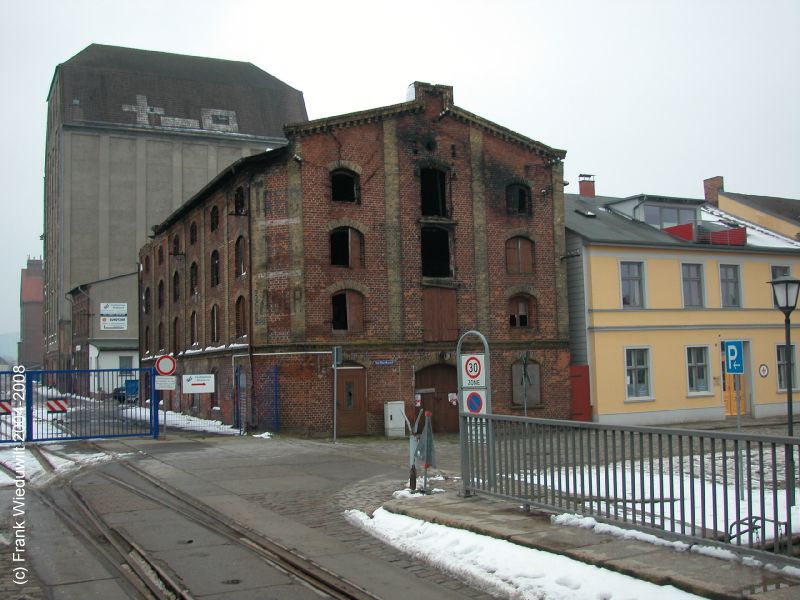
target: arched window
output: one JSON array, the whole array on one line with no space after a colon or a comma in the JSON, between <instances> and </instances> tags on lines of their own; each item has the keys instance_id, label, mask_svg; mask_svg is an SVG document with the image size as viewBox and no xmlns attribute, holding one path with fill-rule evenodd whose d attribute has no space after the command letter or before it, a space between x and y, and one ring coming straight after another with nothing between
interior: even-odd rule
<instances>
[{"instance_id":1,"label":"arched window","mask_svg":"<svg viewBox=\"0 0 800 600\"><path fill-rule=\"evenodd\" d=\"M162 351L164 348L164 338L163 323L159 321L157 331L157 341L158 351Z\"/></svg>"},{"instance_id":2,"label":"arched window","mask_svg":"<svg viewBox=\"0 0 800 600\"><path fill-rule=\"evenodd\" d=\"M199 293L198 282L198 266L196 262L192 262L190 266L189 287L189 294L193 296Z\"/></svg>"},{"instance_id":3,"label":"arched window","mask_svg":"<svg viewBox=\"0 0 800 600\"><path fill-rule=\"evenodd\" d=\"M421 214L424 216L447 216L446 179L446 175L443 171L433 168L422 168L420 171L420 184Z\"/></svg>"},{"instance_id":4,"label":"arched window","mask_svg":"<svg viewBox=\"0 0 800 600\"><path fill-rule=\"evenodd\" d=\"M180 299L180 276L176 270L173 275L172 287L173 297L173 302L178 302Z\"/></svg>"},{"instance_id":5,"label":"arched window","mask_svg":"<svg viewBox=\"0 0 800 600\"><path fill-rule=\"evenodd\" d=\"M217 250L215 250L211 253L210 268L210 283L211 287L215 287L219 285L220 277L220 273L219 254Z\"/></svg>"},{"instance_id":6,"label":"arched window","mask_svg":"<svg viewBox=\"0 0 800 600\"><path fill-rule=\"evenodd\" d=\"M181 254L180 249L180 238L177 234L173 236L172 241L172 253L175 257L176 256Z\"/></svg>"},{"instance_id":7,"label":"arched window","mask_svg":"<svg viewBox=\"0 0 800 600\"><path fill-rule=\"evenodd\" d=\"M190 343L192 346L197 345L198 341L197 322L197 315L196 311L192 311L190 317Z\"/></svg>"},{"instance_id":8,"label":"arched window","mask_svg":"<svg viewBox=\"0 0 800 600\"><path fill-rule=\"evenodd\" d=\"M532 274L534 271L534 245L532 241L523 237L514 237L506 241L506 269L508 274Z\"/></svg>"},{"instance_id":9,"label":"arched window","mask_svg":"<svg viewBox=\"0 0 800 600\"><path fill-rule=\"evenodd\" d=\"M507 213L511 215L528 215L532 214L532 205L530 188L525 185L516 183L507 186L506 191Z\"/></svg>"},{"instance_id":10,"label":"arched window","mask_svg":"<svg viewBox=\"0 0 800 600\"><path fill-rule=\"evenodd\" d=\"M210 231L216 231L219 225L219 211L217 206L213 206L210 211L209 219L209 223Z\"/></svg>"},{"instance_id":11,"label":"arched window","mask_svg":"<svg viewBox=\"0 0 800 600\"><path fill-rule=\"evenodd\" d=\"M235 193L234 200L234 215L243 215L247 214L245 204L245 200L244 191L242 187L238 187Z\"/></svg>"},{"instance_id":12,"label":"arched window","mask_svg":"<svg viewBox=\"0 0 800 600\"><path fill-rule=\"evenodd\" d=\"M239 236L236 241L235 246L235 273L236 277L241 277L246 273L245 240L244 236Z\"/></svg>"},{"instance_id":13,"label":"arched window","mask_svg":"<svg viewBox=\"0 0 800 600\"><path fill-rule=\"evenodd\" d=\"M143 305L143 309L145 314L150 314L151 310L151 291L149 287L146 287L144 294Z\"/></svg>"},{"instance_id":14,"label":"arched window","mask_svg":"<svg viewBox=\"0 0 800 600\"><path fill-rule=\"evenodd\" d=\"M347 202L356 203L360 202L359 178L358 174L347 169L336 169L330 173L331 191L331 200L335 202Z\"/></svg>"},{"instance_id":15,"label":"arched window","mask_svg":"<svg viewBox=\"0 0 800 600\"><path fill-rule=\"evenodd\" d=\"M176 353L181 349L180 323L179 318L175 317L173 320L172 335L172 352Z\"/></svg>"},{"instance_id":16,"label":"arched window","mask_svg":"<svg viewBox=\"0 0 800 600\"><path fill-rule=\"evenodd\" d=\"M364 323L365 307L364 296L358 292L353 290L342 290L332 295L331 300L332 319L331 321L333 330L343 330L354 333L359 333L364 331Z\"/></svg>"},{"instance_id":17,"label":"arched window","mask_svg":"<svg viewBox=\"0 0 800 600\"><path fill-rule=\"evenodd\" d=\"M219 310L216 304L212 306L210 313L210 336L212 342L219 342Z\"/></svg>"},{"instance_id":18,"label":"arched window","mask_svg":"<svg viewBox=\"0 0 800 600\"><path fill-rule=\"evenodd\" d=\"M196 222L193 221L190 226L189 237L189 241L190 245L194 245L197 241L197 227Z\"/></svg>"},{"instance_id":19,"label":"arched window","mask_svg":"<svg viewBox=\"0 0 800 600\"><path fill-rule=\"evenodd\" d=\"M510 327L517 328L536 327L535 300L530 296L524 294L520 294L511 298L508 303L509 321Z\"/></svg>"},{"instance_id":20,"label":"arched window","mask_svg":"<svg viewBox=\"0 0 800 600\"><path fill-rule=\"evenodd\" d=\"M164 299L164 283L161 279L158 284L157 293L157 306L159 309L163 307Z\"/></svg>"},{"instance_id":21,"label":"arched window","mask_svg":"<svg viewBox=\"0 0 800 600\"><path fill-rule=\"evenodd\" d=\"M247 326L246 303L243 296L239 296L235 305L235 337L239 338L247 334Z\"/></svg>"},{"instance_id":22,"label":"arched window","mask_svg":"<svg viewBox=\"0 0 800 600\"><path fill-rule=\"evenodd\" d=\"M159 246L157 252L157 260L159 265L163 264L164 260L164 251L162 246Z\"/></svg>"},{"instance_id":23,"label":"arched window","mask_svg":"<svg viewBox=\"0 0 800 600\"><path fill-rule=\"evenodd\" d=\"M330 264L334 266L340 266L352 268L363 268L364 255L363 250L363 236L358 230L348 227L340 227L331 231L329 240L330 244Z\"/></svg>"}]
</instances>

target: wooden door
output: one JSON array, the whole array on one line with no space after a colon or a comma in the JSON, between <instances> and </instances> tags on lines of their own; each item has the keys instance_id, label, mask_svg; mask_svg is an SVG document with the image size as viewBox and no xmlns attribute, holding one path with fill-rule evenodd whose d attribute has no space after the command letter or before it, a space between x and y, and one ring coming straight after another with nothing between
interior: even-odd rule
<instances>
[{"instance_id":1,"label":"wooden door","mask_svg":"<svg viewBox=\"0 0 800 600\"><path fill-rule=\"evenodd\" d=\"M448 394L457 392L457 377L455 367L448 365L433 365L417 372L415 378L415 386L417 393L421 393L422 401L422 409L432 411L433 433L458 433L458 406L450 404Z\"/></svg>"},{"instance_id":2,"label":"wooden door","mask_svg":"<svg viewBox=\"0 0 800 600\"><path fill-rule=\"evenodd\" d=\"M592 409L590 403L589 369L588 365L572 365L570 368L571 390L571 419L579 421L592 421Z\"/></svg>"},{"instance_id":3,"label":"wooden door","mask_svg":"<svg viewBox=\"0 0 800 600\"><path fill-rule=\"evenodd\" d=\"M726 416L737 416L736 397L737 394L734 383L735 375L725 374L724 376L723 395L725 404ZM746 384L745 375L739 375L741 388L740 392L741 412L740 414L745 415L747 414L745 398L745 392Z\"/></svg>"},{"instance_id":4,"label":"wooden door","mask_svg":"<svg viewBox=\"0 0 800 600\"><path fill-rule=\"evenodd\" d=\"M337 435L355 435L367 433L366 425L367 421L366 408L366 371L362 368L343 368L338 370L337 393Z\"/></svg>"}]
</instances>

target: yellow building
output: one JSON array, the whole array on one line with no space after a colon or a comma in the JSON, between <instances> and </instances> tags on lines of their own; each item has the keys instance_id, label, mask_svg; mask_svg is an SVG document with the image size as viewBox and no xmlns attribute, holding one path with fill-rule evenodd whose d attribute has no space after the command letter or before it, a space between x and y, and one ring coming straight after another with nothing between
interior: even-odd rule
<instances>
[{"instance_id":1,"label":"yellow building","mask_svg":"<svg viewBox=\"0 0 800 600\"><path fill-rule=\"evenodd\" d=\"M774 307L769 279L785 275L800 276L800 243L745 222L699 200L641 195L624 199L593 196L593 184L582 188L593 197L566 195L567 261L573 382L585 376L593 421L604 423L641 425L715 420L737 414L734 376L724 374L725 341L743 341L744 374L740 376L742 413L757 417L786 414L784 315ZM800 389L795 365L793 389ZM580 385L574 385L578 395L574 401L580 404ZM792 335L800 343L800 331Z\"/></svg>"}]
</instances>

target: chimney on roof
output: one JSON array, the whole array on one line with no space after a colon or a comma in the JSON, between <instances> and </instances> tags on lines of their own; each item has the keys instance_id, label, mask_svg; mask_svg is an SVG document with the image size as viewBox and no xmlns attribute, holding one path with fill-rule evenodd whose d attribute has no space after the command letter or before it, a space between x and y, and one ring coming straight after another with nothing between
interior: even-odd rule
<instances>
[{"instance_id":1,"label":"chimney on roof","mask_svg":"<svg viewBox=\"0 0 800 600\"><path fill-rule=\"evenodd\" d=\"M595 198L595 184L594 175L588 174L579 174L579 196L587 198Z\"/></svg>"},{"instance_id":2,"label":"chimney on roof","mask_svg":"<svg viewBox=\"0 0 800 600\"><path fill-rule=\"evenodd\" d=\"M704 180L704 197L707 202L716 206L718 205L718 200L719 192L724 190L724 181L722 176L716 176Z\"/></svg>"}]
</instances>

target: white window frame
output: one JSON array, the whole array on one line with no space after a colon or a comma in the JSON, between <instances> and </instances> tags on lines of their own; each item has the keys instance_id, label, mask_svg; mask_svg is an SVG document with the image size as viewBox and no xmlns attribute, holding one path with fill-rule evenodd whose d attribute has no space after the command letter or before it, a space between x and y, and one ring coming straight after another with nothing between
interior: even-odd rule
<instances>
[{"instance_id":1,"label":"white window frame","mask_svg":"<svg viewBox=\"0 0 800 600\"><path fill-rule=\"evenodd\" d=\"M620 259L618 265L620 301L621 308L625 310L639 310L647 307L647 298L646 291L647 287L645 273L646 275L646 263L642 260L626 260ZM640 284L641 306L626 306L623 301L624 295L622 267L626 263L639 264L641 268L640 275Z\"/></svg>"},{"instance_id":2,"label":"white window frame","mask_svg":"<svg viewBox=\"0 0 800 600\"><path fill-rule=\"evenodd\" d=\"M681 263L681 278L682 290L683 308L693 309L704 308L706 307L706 297L707 295L705 287L705 264L702 262L696 262L686 261ZM700 267L700 280L699 287L701 296L699 305L693 305L687 306L686 299L686 281L683 270L684 266L688 266L690 265L696 265Z\"/></svg>"},{"instance_id":3,"label":"white window frame","mask_svg":"<svg viewBox=\"0 0 800 600\"><path fill-rule=\"evenodd\" d=\"M775 279L776 277L774 271L774 269L778 268L787 270L787 276L792 276L792 270L791 265L772 264L770 267L770 279ZM774 294L770 293L770 295L772 298L772 304L773 308L777 308L777 305L775 301Z\"/></svg>"},{"instance_id":4,"label":"white window frame","mask_svg":"<svg viewBox=\"0 0 800 600\"><path fill-rule=\"evenodd\" d=\"M721 308L732 309L736 309L743 308L744 302L743 296L742 275L742 268L740 264L736 263L719 263L718 269L720 292L720 304ZM726 305L724 300L722 271L723 273L723 267L735 267L737 275L736 281L737 289L738 305Z\"/></svg>"},{"instance_id":5,"label":"white window frame","mask_svg":"<svg viewBox=\"0 0 800 600\"><path fill-rule=\"evenodd\" d=\"M709 396L713 395L712 384L712 377L713 379L710 346L705 344L692 344L684 346L684 354L686 381L687 397ZM690 366L688 360L688 355L689 349L696 349L701 348L705 350L705 364L707 372L706 377L707 389L703 390L692 390L690 384L690 373L689 375Z\"/></svg>"},{"instance_id":6,"label":"white window frame","mask_svg":"<svg viewBox=\"0 0 800 600\"><path fill-rule=\"evenodd\" d=\"M778 360L778 352L785 347L785 343L775 344L776 388L779 393L784 393L788 391L784 381L783 387L781 386L780 375L781 369L780 371L781 364ZM795 343L791 343L791 352L794 357L794 367L792 371L792 387L793 391L797 391L798 389L797 358L797 347Z\"/></svg>"},{"instance_id":7,"label":"white window frame","mask_svg":"<svg viewBox=\"0 0 800 600\"><path fill-rule=\"evenodd\" d=\"M654 387L654 381L652 365L652 350L650 346L626 346L623 350L623 368L625 391L625 403L644 402L651 402L655 400L653 393ZM632 350L645 350L647 354L647 362L646 366L648 378L648 392L646 396L628 396L628 370L627 353Z\"/></svg>"}]
</instances>

